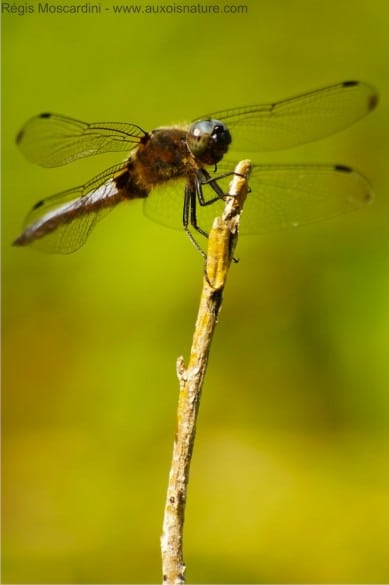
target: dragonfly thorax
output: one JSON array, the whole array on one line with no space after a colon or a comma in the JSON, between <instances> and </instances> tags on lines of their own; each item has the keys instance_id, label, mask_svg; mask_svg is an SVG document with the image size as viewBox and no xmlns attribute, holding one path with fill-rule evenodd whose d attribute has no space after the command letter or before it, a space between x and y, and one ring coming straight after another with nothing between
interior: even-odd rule
<instances>
[{"instance_id":1,"label":"dragonfly thorax","mask_svg":"<svg viewBox=\"0 0 389 585\"><path fill-rule=\"evenodd\" d=\"M231 135L228 129L224 123L214 119L196 121L190 128L188 132L187 139L188 148L196 158L205 164L212 165L219 162L227 151L231 141Z\"/></svg>"}]
</instances>

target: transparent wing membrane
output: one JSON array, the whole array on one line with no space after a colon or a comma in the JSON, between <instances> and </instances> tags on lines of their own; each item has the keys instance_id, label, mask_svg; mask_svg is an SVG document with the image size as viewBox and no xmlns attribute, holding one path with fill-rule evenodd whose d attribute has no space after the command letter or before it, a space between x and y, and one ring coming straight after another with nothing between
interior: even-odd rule
<instances>
[{"instance_id":1,"label":"transparent wing membrane","mask_svg":"<svg viewBox=\"0 0 389 585\"><path fill-rule=\"evenodd\" d=\"M376 105L378 98L376 91L370 85L359 82L344 82L275 103L243 107L220 111L205 115L199 119L213 118L225 122L230 130L232 135L231 151L248 152L257 151L269 151L288 148L329 136L349 126L371 111Z\"/></svg>"},{"instance_id":2,"label":"transparent wing membrane","mask_svg":"<svg viewBox=\"0 0 389 585\"><path fill-rule=\"evenodd\" d=\"M254 165L249 181L251 192L248 196L241 223L241 232L245 234L253 234L264 233L288 227L296 227L336 216L340 214L355 210L369 203L373 198L373 194L369 184L365 178L351 168L337 165Z\"/></svg>"},{"instance_id":3,"label":"transparent wing membrane","mask_svg":"<svg viewBox=\"0 0 389 585\"><path fill-rule=\"evenodd\" d=\"M87 157L102 153L130 151L145 133L141 128L133 124L121 123L93 123L89 124L66 117L54 114L42 114L29 120L19 133L17 139L18 146L29 161L45 167L54 167L67 164L81 158Z\"/></svg>"},{"instance_id":4,"label":"transparent wing membrane","mask_svg":"<svg viewBox=\"0 0 389 585\"><path fill-rule=\"evenodd\" d=\"M262 234L288 227L295 227L325 219L360 208L372 200L373 194L370 185L364 177L348 167L337 165L314 165L254 165L249 180L250 191L247 198L240 226L240 234ZM144 200L144 209L147 216L157 222L174 229L182 227L183 185L177 184L173 188L165 189L159 193L159 189ZM204 208L197 202L196 212L199 226L208 232L215 217L221 213L224 206L224 201L218 201ZM231 177L224 177L219 180L217 176L234 171L235 164L220 164L217 172L212 175L227 194ZM209 185L204 185L203 190L206 201L212 198L216 195Z\"/></svg>"}]
</instances>

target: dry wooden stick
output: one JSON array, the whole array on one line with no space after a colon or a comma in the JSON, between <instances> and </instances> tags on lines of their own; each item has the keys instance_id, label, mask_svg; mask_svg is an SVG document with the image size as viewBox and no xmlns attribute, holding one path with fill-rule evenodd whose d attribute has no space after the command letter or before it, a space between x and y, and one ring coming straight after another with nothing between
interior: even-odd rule
<instances>
[{"instance_id":1,"label":"dry wooden stick","mask_svg":"<svg viewBox=\"0 0 389 585\"><path fill-rule=\"evenodd\" d=\"M196 431L196 423L200 402L202 386L206 371L211 343L222 301L223 291L237 241L240 215L248 190L247 180L250 170L250 161L244 160L237 165L226 200L226 204L222 216L215 219L209 237L206 263L199 309L188 366L185 367L183 357L177 359L177 372L180 388L177 415L177 428L169 477L161 540L163 583L171 585L185 584L185 566L183 556L183 525L190 466Z\"/></svg>"}]
</instances>

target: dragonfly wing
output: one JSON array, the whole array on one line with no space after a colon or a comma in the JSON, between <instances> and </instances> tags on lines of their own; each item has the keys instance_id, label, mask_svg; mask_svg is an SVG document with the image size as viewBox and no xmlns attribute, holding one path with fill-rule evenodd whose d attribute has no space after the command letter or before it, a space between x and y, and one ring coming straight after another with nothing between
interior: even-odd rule
<instances>
[{"instance_id":1,"label":"dragonfly wing","mask_svg":"<svg viewBox=\"0 0 389 585\"><path fill-rule=\"evenodd\" d=\"M42 114L29 120L19 132L16 141L20 149L27 159L36 164L46 167L54 167L67 164L78 159L106 152L128 151L135 146L146 133L136 125L124 123L86 123L64 116L53 114Z\"/></svg>"},{"instance_id":2,"label":"dragonfly wing","mask_svg":"<svg viewBox=\"0 0 389 585\"><path fill-rule=\"evenodd\" d=\"M253 165L249 181L250 190L245 205L240 226L241 234L257 234L269 232L288 227L295 227L333 217L340 214L360 208L370 202L373 198L373 193L367 180L357 172L349 167L341 165ZM234 168L233 165L220 165L218 170L226 172Z\"/></svg>"},{"instance_id":3,"label":"dragonfly wing","mask_svg":"<svg viewBox=\"0 0 389 585\"><path fill-rule=\"evenodd\" d=\"M253 165L249 180L250 192L247 197L240 225L240 234L262 234L324 220L363 207L373 199L373 192L367 180L359 173L347 166L338 165L305 164L299 165ZM182 229L183 208L185 183L181 180L171 186L154 189L144 201L144 211L149 218L171 228ZM218 200L205 208L197 203L196 210L198 225L208 232L215 217L221 214L224 207L224 200ZM236 165L231 163L221 163L215 172L210 173L224 192L228 193L230 181ZM209 185L203 185L204 200L214 199L215 193Z\"/></svg>"},{"instance_id":4,"label":"dragonfly wing","mask_svg":"<svg viewBox=\"0 0 389 585\"><path fill-rule=\"evenodd\" d=\"M185 180L181 179L171 180L170 183L153 188L147 198L144 199L143 206L144 213L149 219L167 227L174 229L183 229L183 208L184 200Z\"/></svg>"},{"instance_id":5,"label":"dragonfly wing","mask_svg":"<svg viewBox=\"0 0 389 585\"><path fill-rule=\"evenodd\" d=\"M370 85L360 82L349 81L337 84L274 103L261 105L256 105L220 111L205 115L201 119L213 118L225 122L231 132L232 138L231 151L245 152L260 151L269 151L290 148L305 143L323 138L342 130L355 122L368 113L376 106L378 99L376 91Z\"/></svg>"},{"instance_id":6,"label":"dragonfly wing","mask_svg":"<svg viewBox=\"0 0 389 585\"><path fill-rule=\"evenodd\" d=\"M83 245L91 232L97 221L106 215L116 204L125 199L124 195L117 188L115 179L124 169L122 164L108 169L84 185L63 192L38 202L32 209L26 218L24 232L15 240L14 245L25 245L32 244L44 251L54 253L68 254L76 251Z\"/></svg>"},{"instance_id":7,"label":"dragonfly wing","mask_svg":"<svg viewBox=\"0 0 389 585\"><path fill-rule=\"evenodd\" d=\"M152 190L149 195L144 201L144 213L150 219L167 227L175 229L183 230L183 215L185 184L185 179L181 178L165 186L161 186ZM223 199L218 199L211 204L206 206L201 206L197 200L196 207L196 216L198 226L208 233L215 218L222 213L225 203ZM202 187L203 195L206 202L216 198L216 194L209 184L204 184ZM228 170L229 176L221 179L216 181L226 193L233 173ZM214 177L216 178L221 174L217 172Z\"/></svg>"}]
</instances>

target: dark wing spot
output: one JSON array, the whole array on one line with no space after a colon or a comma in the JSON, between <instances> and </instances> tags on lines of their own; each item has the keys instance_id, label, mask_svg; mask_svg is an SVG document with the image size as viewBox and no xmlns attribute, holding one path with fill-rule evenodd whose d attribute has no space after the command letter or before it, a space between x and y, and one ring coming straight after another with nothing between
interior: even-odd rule
<instances>
[{"instance_id":1,"label":"dark wing spot","mask_svg":"<svg viewBox=\"0 0 389 585\"><path fill-rule=\"evenodd\" d=\"M50 113L43 113L38 116L41 118L49 118L53 115Z\"/></svg>"},{"instance_id":2,"label":"dark wing spot","mask_svg":"<svg viewBox=\"0 0 389 585\"><path fill-rule=\"evenodd\" d=\"M44 201L42 200L39 201L34 205L32 209L34 210L38 209L43 205Z\"/></svg>"},{"instance_id":3,"label":"dark wing spot","mask_svg":"<svg viewBox=\"0 0 389 585\"><path fill-rule=\"evenodd\" d=\"M16 138L16 144L19 144L23 138L24 134L24 129L21 129L17 135Z\"/></svg>"},{"instance_id":4,"label":"dark wing spot","mask_svg":"<svg viewBox=\"0 0 389 585\"><path fill-rule=\"evenodd\" d=\"M378 96L375 92L368 97L368 111L370 111L376 107L378 102ZM342 83L343 87L352 87L360 84L360 82L356 81L346 81Z\"/></svg>"},{"instance_id":5,"label":"dark wing spot","mask_svg":"<svg viewBox=\"0 0 389 585\"><path fill-rule=\"evenodd\" d=\"M338 171L342 172L349 173L353 172L351 168L345 165L344 165L336 164L338 165L334 165L335 170Z\"/></svg>"},{"instance_id":6,"label":"dark wing spot","mask_svg":"<svg viewBox=\"0 0 389 585\"><path fill-rule=\"evenodd\" d=\"M368 110L370 111L374 109L377 106L378 102L378 95L376 94L372 94L368 99Z\"/></svg>"},{"instance_id":7,"label":"dark wing spot","mask_svg":"<svg viewBox=\"0 0 389 585\"><path fill-rule=\"evenodd\" d=\"M366 203L373 201L374 197L375 196L371 193L373 192L366 191L363 198Z\"/></svg>"}]
</instances>

